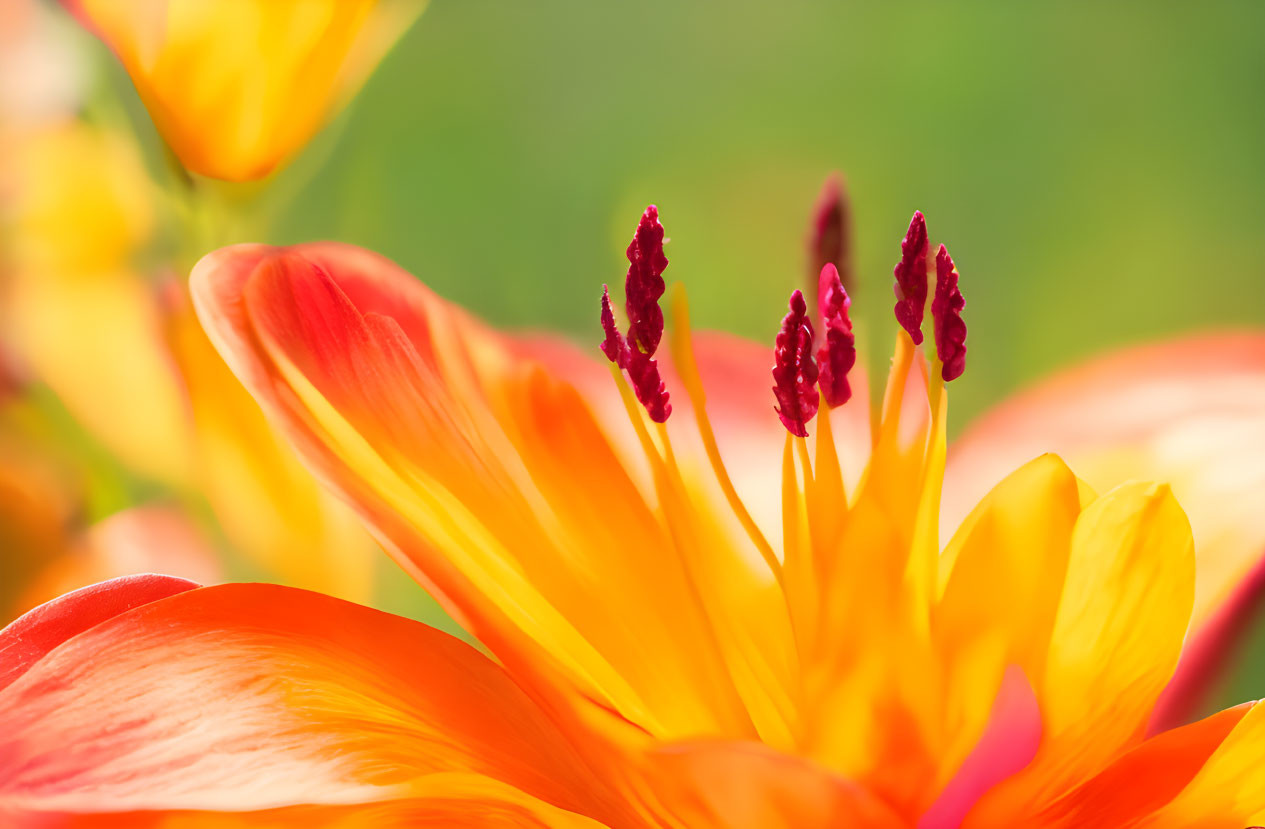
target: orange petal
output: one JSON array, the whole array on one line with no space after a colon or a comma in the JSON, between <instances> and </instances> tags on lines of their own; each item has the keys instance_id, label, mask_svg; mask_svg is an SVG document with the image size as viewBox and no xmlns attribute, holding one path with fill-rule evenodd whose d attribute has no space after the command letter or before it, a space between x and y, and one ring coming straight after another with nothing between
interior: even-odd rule
<instances>
[{"instance_id":1,"label":"orange petal","mask_svg":"<svg viewBox=\"0 0 1265 829\"><path fill-rule=\"evenodd\" d=\"M198 313L221 354L310 466L369 521L386 547L477 636L542 694L568 688L573 701L592 697L656 734L752 733L732 678L712 641L708 620L673 541L580 395L500 337L434 296L413 277L373 253L328 243L285 249L243 246L216 251L197 265L192 284Z\"/></svg>"},{"instance_id":2,"label":"orange petal","mask_svg":"<svg viewBox=\"0 0 1265 829\"><path fill-rule=\"evenodd\" d=\"M182 592L111 617L52 648L0 693L0 798L10 808L39 813L87 813L162 809L250 811L304 804L346 805L437 794L434 775L463 774L489 778L560 807L600 816L617 808L607 788L580 762L571 741L495 664L459 640L415 622L305 591L263 584L231 584ZM106 613L79 600L75 619ZM25 625L45 637L39 616Z\"/></svg>"},{"instance_id":3,"label":"orange petal","mask_svg":"<svg viewBox=\"0 0 1265 829\"><path fill-rule=\"evenodd\" d=\"M863 787L838 776L802 757L779 753L762 744L714 741L672 744L656 749L648 758L651 777L660 806L681 826L732 829L823 829L848 826L896 829L905 825L883 802Z\"/></svg>"},{"instance_id":4,"label":"orange petal","mask_svg":"<svg viewBox=\"0 0 1265 829\"><path fill-rule=\"evenodd\" d=\"M945 527L948 532L983 494L1009 470L1044 452L1054 452L1064 457L1077 475L1101 492L1131 478L1168 482L1191 521L1197 554L1198 579L1192 626L1204 625L1265 553L1265 516L1255 495L1265 484L1265 334L1224 334L1200 336L1129 349L1068 370L1009 400L971 425L951 449L944 507Z\"/></svg>"},{"instance_id":5,"label":"orange petal","mask_svg":"<svg viewBox=\"0 0 1265 829\"><path fill-rule=\"evenodd\" d=\"M236 181L261 178L299 149L318 131L328 116L362 84L371 70L424 6L424 0L224 0L208 5L197 0L151 0L119 3L112 0L63 0L64 4L111 48L131 77L156 126L187 168L200 174Z\"/></svg>"},{"instance_id":6,"label":"orange petal","mask_svg":"<svg viewBox=\"0 0 1265 829\"><path fill-rule=\"evenodd\" d=\"M493 829L601 829L603 823L550 805L487 777L465 774L435 774L426 779L424 788L434 794L380 802L349 805L306 805L247 812L148 811L107 814L29 813L22 816L21 829L415 829L419 827L489 827ZM7 816L0 806L0 819Z\"/></svg>"},{"instance_id":7,"label":"orange petal","mask_svg":"<svg viewBox=\"0 0 1265 829\"><path fill-rule=\"evenodd\" d=\"M1172 800L1197 774L1213 753L1253 706L1246 704L1219 713L1200 721L1154 737L1116 760L1102 772L1067 794L1037 816L1015 817L1028 825L1064 829L1116 829L1151 814Z\"/></svg>"}]
</instances>

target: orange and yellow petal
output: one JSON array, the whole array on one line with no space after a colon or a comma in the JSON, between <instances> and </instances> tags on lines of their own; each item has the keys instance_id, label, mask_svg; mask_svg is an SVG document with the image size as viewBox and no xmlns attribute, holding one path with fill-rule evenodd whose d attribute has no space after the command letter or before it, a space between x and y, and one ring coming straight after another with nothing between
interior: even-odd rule
<instances>
[{"instance_id":1,"label":"orange and yellow petal","mask_svg":"<svg viewBox=\"0 0 1265 829\"><path fill-rule=\"evenodd\" d=\"M97 608L92 600L102 593L109 599L113 583L96 586L69 615L39 608L0 635L0 646L44 638L61 642L37 655L0 693L0 799L11 812L42 814L166 810L255 811L301 805L346 805L440 796L446 774L482 780L571 811L600 816L621 808L581 761L574 745L584 734L565 734L499 667L462 642L420 624L314 593L269 585L232 585L195 589L176 583L173 594L117 613L118 607ZM78 627L69 638L44 629L67 622Z\"/></svg>"},{"instance_id":2,"label":"orange and yellow petal","mask_svg":"<svg viewBox=\"0 0 1265 829\"><path fill-rule=\"evenodd\" d=\"M127 70L158 129L188 170L230 181L261 179L299 150L361 85L377 63L425 5L423 0L220 0L210 4L195 0L64 0L64 4L109 46Z\"/></svg>"},{"instance_id":3,"label":"orange and yellow petal","mask_svg":"<svg viewBox=\"0 0 1265 829\"><path fill-rule=\"evenodd\" d=\"M671 816L673 826L733 829L828 829L832 827L854 826L869 829L896 829L906 825L882 800L862 786L837 775L805 758L778 752L763 744L725 741L701 741L662 745L647 755L648 772L660 810Z\"/></svg>"},{"instance_id":4,"label":"orange and yellow petal","mask_svg":"<svg viewBox=\"0 0 1265 829\"><path fill-rule=\"evenodd\" d=\"M212 253L195 268L192 291L202 321L227 362L320 477L351 502L403 564L510 667L535 680L545 694L568 688L575 699L595 698L654 734L755 733L736 684L715 645L714 630L677 544L654 513L659 508L633 480L582 397L566 382L424 288L416 279L380 257L352 247L325 244L283 249L243 246Z\"/></svg>"}]
</instances>

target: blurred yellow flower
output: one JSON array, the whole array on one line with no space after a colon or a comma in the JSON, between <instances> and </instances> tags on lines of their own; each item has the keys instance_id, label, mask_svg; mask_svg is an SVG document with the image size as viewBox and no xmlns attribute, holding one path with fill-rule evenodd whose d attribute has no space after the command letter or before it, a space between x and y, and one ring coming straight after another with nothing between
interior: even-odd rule
<instances>
[{"instance_id":1,"label":"blurred yellow flower","mask_svg":"<svg viewBox=\"0 0 1265 829\"><path fill-rule=\"evenodd\" d=\"M156 240L159 202L134 145L117 133L70 119L6 134L7 154L0 167L5 245L0 300L4 342L31 377L47 385L79 423L130 470L194 499L205 497L231 546L281 582L368 601L372 580L371 540L346 508L325 495L266 424L257 407L211 349L179 289L165 298L134 260ZM61 592L120 572L99 567L78 570L86 579L60 578ZM155 558L151 570L179 571Z\"/></svg>"},{"instance_id":2,"label":"blurred yellow flower","mask_svg":"<svg viewBox=\"0 0 1265 829\"><path fill-rule=\"evenodd\" d=\"M189 171L234 182L263 178L299 150L320 128L328 117L357 90L377 63L425 5L422 0L126 0L63 0L64 5L112 49L129 74L162 135Z\"/></svg>"},{"instance_id":3,"label":"blurred yellow flower","mask_svg":"<svg viewBox=\"0 0 1265 829\"><path fill-rule=\"evenodd\" d=\"M154 221L151 185L134 147L121 136L69 120L10 137L3 167L6 252L4 295L0 313L9 345L38 378L49 385L73 415L105 445L139 473L167 483L185 484L189 465L188 440L178 385L163 352L160 323L148 286L133 269L130 258L150 237Z\"/></svg>"}]
</instances>

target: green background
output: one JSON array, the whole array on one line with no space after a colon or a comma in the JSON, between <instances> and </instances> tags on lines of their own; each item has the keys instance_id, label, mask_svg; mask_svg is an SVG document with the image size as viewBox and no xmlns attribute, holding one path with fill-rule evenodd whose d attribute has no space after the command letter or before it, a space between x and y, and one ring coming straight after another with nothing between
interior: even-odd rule
<instances>
[{"instance_id":1,"label":"green background","mask_svg":"<svg viewBox=\"0 0 1265 829\"><path fill-rule=\"evenodd\" d=\"M624 246L645 203L658 203L670 240L668 277L689 285L695 326L724 328L771 342L790 290L802 283L805 222L822 178L836 168L845 174L853 201L859 283L853 312L875 330L890 325L892 263L912 209L925 211L933 240L947 242L962 272L970 333L968 370L954 388L954 425L1044 372L1111 346L1200 328L1259 324L1265 313L1265 106L1264 3L1037 3L583 2L435 0L350 107L282 179L306 183L272 234L275 242L334 237L383 251L447 296L506 326L559 328L596 341L600 284L622 279ZM1229 695L1236 700L1265 694L1265 667L1245 672ZM1265 654L1265 633L1253 653Z\"/></svg>"}]
</instances>

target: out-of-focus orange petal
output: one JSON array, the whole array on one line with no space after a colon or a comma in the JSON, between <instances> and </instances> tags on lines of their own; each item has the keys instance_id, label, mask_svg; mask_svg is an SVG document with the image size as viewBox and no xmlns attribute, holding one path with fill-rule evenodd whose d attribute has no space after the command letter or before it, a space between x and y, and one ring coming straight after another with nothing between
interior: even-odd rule
<instances>
[{"instance_id":1,"label":"out-of-focus orange petal","mask_svg":"<svg viewBox=\"0 0 1265 829\"><path fill-rule=\"evenodd\" d=\"M869 829L896 829L905 825L876 795L806 759L776 751L760 743L713 741L664 745L648 755L650 778L661 809L678 821L674 825L723 829L829 829L854 826Z\"/></svg>"},{"instance_id":2,"label":"out-of-focus orange petal","mask_svg":"<svg viewBox=\"0 0 1265 829\"><path fill-rule=\"evenodd\" d=\"M1062 455L1077 475L1102 492L1130 478L1167 482L1190 519L1195 539L1198 573L1192 626L1202 625L1265 553L1265 514L1256 495L1265 484L1265 334L1224 334L1200 336L1130 349L1064 372L1009 400L974 422L950 450L944 509L946 531L950 531L980 497L1009 470L1046 451Z\"/></svg>"},{"instance_id":3,"label":"out-of-focus orange petal","mask_svg":"<svg viewBox=\"0 0 1265 829\"><path fill-rule=\"evenodd\" d=\"M1205 719L1154 737L1116 760L1102 772L1066 794L1039 815L1024 818L1025 825L1063 829L1117 829L1149 815L1169 802L1192 780L1212 754L1251 709L1253 704L1246 704L1219 713Z\"/></svg>"},{"instance_id":4,"label":"out-of-focus orange petal","mask_svg":"<svg viewBox=\"0 0 1265 829\"><path fill-rule=\"evenodd\" d=\"M1238 723L1184 789L1152 818L1138 825L1147 829L1174 829L1192 827L1199 829L1236 829L1265 822L1265 740L1265 705L1257 703Z\"/></svg>"},{"instance_id":5,"label":"out-of-focus orange petal","mask_svg":"<svg viewBox=\"0 0 1265 829\"><path fill-rule=\"evenodd\" d=\"M401 562L477 636L521 676L542 678L542 692L563 687L602 701L657 734L753 733L726 665L722 663L683 559L578 393L460 311L444 303L401 269L368 251L324 243L281 250L249 245L225 249L206 257L193 272L193 293L200 317L221 354L317 474L357 508Z\"/></svg>"},{"instance_id":6,"label":"out-of-focus orange petal","mask_svg":"<svg viewBox=\"0 0 1265 829\"><path fill-rule=\"evenodd\" d=\"M191 409L199 490L205 495L232 546L286 584L366 603L371 595L374 564L380 551L351 510L321 488L299 461L290 445L269 426L258 406L226 366L207 339L182 289L174 286L167 299L167 336Z\"/></svg>"},{"instance_id":7,"label":"out-of-focus orange petal","mask_svg":"<svg viewBox=\"0 0 1265 829\"><path fill-rule=\"evenodd\" d=\"M193 172L233 181L260 179L301 148L339 105L358 89L375 65L425 5L424 0L217 0L211 4L196 0L62 0L67 7L109 46L129 73L156 126L184 164Z\"/></svg>"},{"instance_id":8,"label":"out-of-focus orange petal","mask_svg":"<svg viewBox=\"0 0 1265 829\"><path fill-rule=\"evenodd\" d=\"M30 607L21 607L23 593L40 572L66 552L74 543L70 520L79 503L71 494L72 487L67 477L15 441L0 439L0 620L7 621Z\"/></svg>"},{"instance_id":9,"label":"out-of-focus orange petal","mask_svg":"<svg viewBox=\"0 0 1265 829\"><path fill-rule=\"evenodd\" d=\"M600 816L615 808L608 789L581 762L573 743L584 734L565 734L495 664L461 641L417 623L317 594L279 586L233 584L178 593L106 619L46 652L0 694L0 799L10 811L86 813L161 809L248 811L307 804L347 805L413 797L435 797L443 790L433 775L461 774L488 778L560 807ZM97 611L91 606L70 618L78 620Z\"/></svg>"},{"instance_id":10,"label":"out-of-focus orange petal","mask_svg":"<svg viewBox=\"0 0 1265 829\"><path fill-rule=\"evenodd\" d=\"M61 549L45 568L22 586L21 598L16 603L18 610L24 611L76 589L113 578L135 574L162 573L188 579L199 584L220 582L221 574L215 551L204 536L184 514L171 507L147 506L125 510L99 522Z\"/></svg>"}]
</instances>

